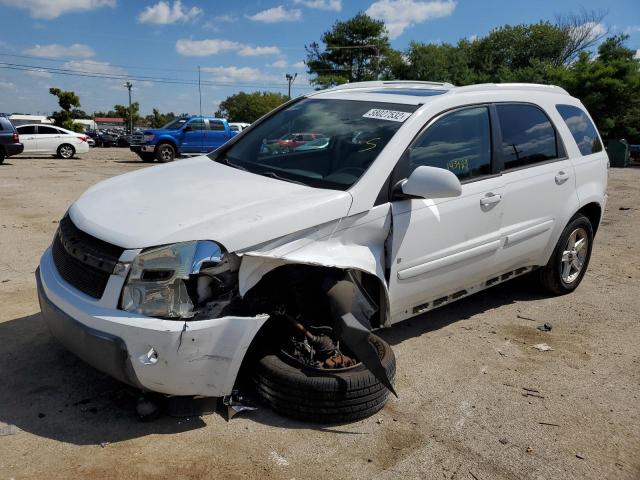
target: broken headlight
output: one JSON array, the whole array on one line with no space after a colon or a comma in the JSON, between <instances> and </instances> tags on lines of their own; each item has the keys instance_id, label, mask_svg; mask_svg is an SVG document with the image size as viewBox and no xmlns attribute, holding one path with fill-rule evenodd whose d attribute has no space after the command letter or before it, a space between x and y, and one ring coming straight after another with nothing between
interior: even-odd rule
<instances>
[{"instance_id":1,"label":"broken headlight","mask_svg":"<svg viewBox=\"0 0 640 480\"><path fill-rule=\"evenodd\" d=\"M210 241L192 241L169 245L148 250L141 253L132 262L129 275L122 293L121 308L127 311L147 316L176 319L185 319L194 317L194 304L201 303L200 292L204 289L199 275L206 271L228 270L228 264L220 246Z\"/></svg>"}]
</instances>

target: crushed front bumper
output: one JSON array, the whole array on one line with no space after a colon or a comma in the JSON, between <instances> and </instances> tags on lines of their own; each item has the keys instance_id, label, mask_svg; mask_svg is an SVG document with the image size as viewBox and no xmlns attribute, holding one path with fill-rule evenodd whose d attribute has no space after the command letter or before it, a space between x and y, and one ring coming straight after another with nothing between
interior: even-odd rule
<instances>
[{"instance_id":1,"label":"crushed front bumper","mask_svg":"<svg viewBox=\"0 0 640 480\"><path fill-rule=\"evenodd\" d=\"M267 315L252 317L226 317L196 321L174 321L141 316L117 309L117 301L124 279L112 275L103 296L99 301L86 295L65 282L59 275L52 258L51 249L46 249L36 273L42 315L53 336L70 351L93 367L137 388L173 395L198 395L218 397L231 394L235 380L245 354L257 332L267 319Z\"/></svg>"}]
</instances>

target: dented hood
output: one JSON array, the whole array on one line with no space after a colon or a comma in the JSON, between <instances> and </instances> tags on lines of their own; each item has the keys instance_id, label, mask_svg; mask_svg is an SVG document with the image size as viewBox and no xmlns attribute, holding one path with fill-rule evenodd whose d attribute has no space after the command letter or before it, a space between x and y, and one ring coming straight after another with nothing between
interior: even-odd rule
<instances>
[{"instance_id":1,"label":"dented hood","mask_svg":"<svg viewBox=\"0 0 640 480\"><path fill-rule=\"evenodd\" d=\"M104 241L129 249L142 248L183 241L210 239L220 243L230 251L247 248L291 233L343 217L347 214L351 204L351 196L347 192L314 188L261 176L220 164L204 156L144 169L112 178L97 184L85 192L71 207L69 213L75 225L82 230Z\"/></svg>"}]
</instances>

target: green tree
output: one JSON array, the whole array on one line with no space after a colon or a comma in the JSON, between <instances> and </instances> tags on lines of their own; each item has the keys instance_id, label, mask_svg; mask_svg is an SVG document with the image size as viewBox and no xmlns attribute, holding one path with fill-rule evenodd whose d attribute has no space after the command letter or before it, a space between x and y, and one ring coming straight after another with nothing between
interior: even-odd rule
<instances>
[{"instance_id":1,"label":"green tree","mask_svg":"<svg viewBox=\"0 0 640 480\"><path fill-rule=\"evenodd\" d=\"M607 39L599 46L597 57L585 52L580 53L577 61L565 69L557 70L551 81L562 86L585 104L604 138L617 139L625 138L631 143L640 143L640 60L634 58L635 51L626 47L624 43L629 37L625 35L617 35Z\"/></svg>"},{"instance_id":2,"label":"green tree","mask_svg":"<svg viewBox=\"0 0 640 480\"><path fill-rule=\"evenodd\" d=\"M135 126L140 119L139 110L139 103L134 101L131 105L131 112L128 106L120 105L114 105L113 109L116 117L123 118L127 129L130 124ZM133 121L130 123L130 115Z\"/></svg>"},{"instance_id":3,"label":"green tree","mask_svg":"<svg viewBox=\"0 0 640 480\"><path fill-rule=\"evenodd\" d=\"M372 80L382 76L386 61L386 57L392 53L386 29L384 22L372 18L362 12L345 21L336 21L330 30L324 33L321 38L322 46L316 41L305 47L307 54L306 64L310 74L316 76L311 79L311 83L321 88L333 86L348 82Z\"/></svg>"},{"instance_id":4,"label":"green tree","mask_svg":"<svg viewBox=\"0 0 640 480\"><path fill-rule=\"evenodd\" d=\"M71 111L72 107L80 107L80 98L72 91L64 91L55 87L49 88L49 93L57 97L59 106L62 110L53 112L51 116L54 120L55 125L65 128L71 129L73 125Z\"/></svg>"},{"instance_id":5,"label":"green tree","mask_svg":"<svg viewBox=\"0 0 640 480\"><path fill-rule=\"evenodd\" d=\"M288 100L287 96L281 93L265 92L254 92L252 93L241 92L230 96L220 103L219 108L215 115L219 117L227 118L230 122L246 122L251 123L277 107Z\"/></svg>"},{"instance_id":6,"label":"green tree","mask_svg":"<svg viewBox=\"0 0 640 480\"><path fill-rule=\"evenodd\" d=\"M144 120L153 128L159 128L163 126L176 117L174 113L170 112L166 114L162 114L159 110L154 108L151 115L147 115Z\"/></svg>"}]
</instances>

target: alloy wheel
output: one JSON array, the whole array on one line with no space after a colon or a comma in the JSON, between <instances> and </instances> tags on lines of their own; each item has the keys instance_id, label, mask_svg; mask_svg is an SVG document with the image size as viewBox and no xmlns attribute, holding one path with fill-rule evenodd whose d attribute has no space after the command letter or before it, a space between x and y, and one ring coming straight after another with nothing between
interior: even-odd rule
<instances>
[{"instance_id":1,"label":"alloy wheel","mask_svg":"<svg viewBox=\"0 0 640 480\"><path fill-rule=\"evenodd\" d=\"M589 240L585 228L577 228L572 232L568 238L562 255L561 264L561 276L564 283L569 284L573 283L580 275L584 267L588 251L588 244Z\"/></svg>"}]
</instances>

